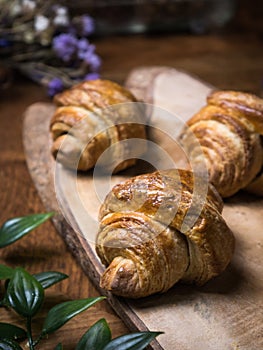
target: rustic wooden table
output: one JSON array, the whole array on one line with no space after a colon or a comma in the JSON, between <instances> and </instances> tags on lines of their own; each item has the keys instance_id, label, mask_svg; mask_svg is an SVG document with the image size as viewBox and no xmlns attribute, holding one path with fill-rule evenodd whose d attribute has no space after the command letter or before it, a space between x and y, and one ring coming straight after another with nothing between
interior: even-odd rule
<instances>
[{"instance_id":1,"label":"rustic wooden table","mask_svg":"<svg viewBox=\"0 0 263 350\"><path fill-rule=\"evenodd\" d=\"M263 73L263 42L258 35L251 33L241 34L223 34L200 36L190 36L184 35L113 37L96 40L97 50L103 60L102 77L122 83L131 69L139 66L160 65L172 66L178 69L183 69L220 88L244 90L262 95ZM0 189L0 213L1 223L12 217L45 211L27 169L22 142L22 127L23 113L28 106L37 101L49 101L43 88L23 78L17 78L9 89L0 92L0 140L1 144ZM36 329L40 328L44 317L48 309L55 304L66 300L96 296L98 293L85 275L72 256L67 247L50 222L46 222L39 228L11 246L0 251L0 262L13 267L19 265L33 273L50 270L60 271L69 275L68 279L48 290L46 302L42 311L35 321ZM100 318L105 317L109 323L114 337L128 331L124 324L104 300L91 309L78 316L42 343L41 349L52 349L59 341L63 342L65 350L73 349L77 341L87 328ZM24 322L12 313L1 310L0 321L11 321L21 326ZM1 293L4 288L1 284Z\"/></svg>"}]
</instances>

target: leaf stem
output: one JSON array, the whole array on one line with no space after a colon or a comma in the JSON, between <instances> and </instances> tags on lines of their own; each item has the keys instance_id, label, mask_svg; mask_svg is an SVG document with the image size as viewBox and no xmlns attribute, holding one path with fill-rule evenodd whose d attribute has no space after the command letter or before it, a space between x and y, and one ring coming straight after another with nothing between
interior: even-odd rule
<instances>
[{"instance_id":1,"label":"leaf stem","mask_svg":"<svg viewBox=\"0 0 263 350\"><path fill-rule=\"evenodd\" d=\"M34 344L32 336L31 323L31 317L29 317L31 316L27 317L26 328L27 326L27 334L29 346L30 350L34 350Z\"/></svg>"},{"instance_id":2,"label":"leaf stem","mask_svg":"<svg viewBox=\"0 0 263 350\"><path fill-rule=\"evenodd\" d=\"M41 333L40 335L33 343L33 349L34 347L35 346L40 342L43 337Z\"/></svg>"}]
</instances>

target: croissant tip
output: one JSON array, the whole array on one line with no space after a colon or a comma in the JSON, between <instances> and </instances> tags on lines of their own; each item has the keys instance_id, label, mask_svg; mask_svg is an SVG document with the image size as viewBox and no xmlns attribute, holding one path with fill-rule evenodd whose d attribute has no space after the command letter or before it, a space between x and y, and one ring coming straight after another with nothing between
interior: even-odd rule
<instances>
[{"instance_id":1,"label":"croissant tip","mask_svg":"<svg viewBox=\"0 0 263 350\"><path fill-rule=\"evenodd\" d=\"M109 291L117 295L134 298L136 296L137 278L136 268L134 262L131 260L120 257L116 257L112 262L105 271L101 277L100 283L100 287Z\"/></svg>"}]
</instances>

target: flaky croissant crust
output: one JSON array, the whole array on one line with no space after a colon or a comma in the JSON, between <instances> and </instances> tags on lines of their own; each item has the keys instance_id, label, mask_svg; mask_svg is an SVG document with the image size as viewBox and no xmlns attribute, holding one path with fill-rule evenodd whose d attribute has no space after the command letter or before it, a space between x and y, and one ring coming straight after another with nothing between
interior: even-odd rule
<instances>
[{"instance_id":1,"label":"flaky croissant crust","mask_svg":"<svg viewBox=\"0 0 263 350\"><path fill-rule=\"evenodd\" d=\"M101 287L125 297L136 298L147 296L154 293L166 291L179 281L202 284L223 271L229 262L233 253L234 243L233 235L221 215L222 207L222 200L213 186L209 184L204 199L204 204L199 197L192 215L196 215L194 224L184 232L182 232L182 225L193 201L194 185L196 179L192 171L175 169L137 176L115 186L105 199L100 211L100 226L96 243L96 250L101 260L107 267L101 278Z\"/></svg>"},{"instance_id":2,"label":"flaky croissant crust","mask_svg":"<svg viewBox=\"0 0 263 350\"><path fill-rule=\"evenodd\" d=\"M261 170L263 163L263 152L261 136L263 132L263 100L256 96L251 94L234 91L213 91L207 98L207 104L188 121L189 130L186 129L184 133L181 137L182 144L190 155L193 150L190 146L190 140L193 134L197 138L202 149L207 166L211 181L223 197L228 197L245 188L253 182Z\"/></svg>"},{"instance_id":3,"label":"flaky croissant crust","mask_svg":"<svg viewBox=\"0 0 263 350\"><path fill-rule=\"evenodd\" d=\"M134 164L135 160L128 157L127 151L118 142L132 138L146 139L143 111L135 104L129 104L132 102L136 102L136 98L127 90L118 84L111 81L97 79L99 80L86 81L76 85L69 89L55 96L54 101L57 107L51 120L50 127L53 140L52 153L62 163L66 166L72 168L76 168L76 162L78 170L88 170L94 166L102 153L115 143L116 150L112 157L123 159L115 169L115 172L122 170ZM105 168L110 167L112 163L108 164L102 164ZM115 109L110 109L109 106L118 105ZM75 159L79 160L78 164Z\"/></svg>"},{"instance_id":4,"label":"flaky croissant crust","mask_svg":"<svg viewBox=\"0 0 263 350\"><path fill-rule=\"evenodd\" d=\"M219 106L227 110L235 110L238 114L240 118L245 118L250 125L253 129L253 131L259 134L263 135L263 100L257 96L253 94L238 91L228 90L219 90L211 93L207 98L207 102L210 104Z\"/></svg>"}]
</instances>

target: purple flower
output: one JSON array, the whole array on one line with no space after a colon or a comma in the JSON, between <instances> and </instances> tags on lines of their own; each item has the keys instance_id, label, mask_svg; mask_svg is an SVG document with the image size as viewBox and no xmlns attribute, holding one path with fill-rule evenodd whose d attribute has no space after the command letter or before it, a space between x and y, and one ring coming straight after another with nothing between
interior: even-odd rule
<instances>
[{"instance_id":1,"label":"purple flower","mask_svg":"<svg viewBox=\"0 0 263 350\"><path fill-rule=\"evenodd\" d=\"M100 57L96 54L95 53L91 55L90 55L88 63L89 63L90 69L93 72L95 72L99 70L101 65L101 61Z\"/></svg>"},{"instance_id":2,"label":"purple flower","mask_svg":"<svg viewBox=\"0 0 263 350\"><path fill-rule=\"evenodd\" d=\"M63 33L53 38L53 49L58 57L62 59L62 60L66 62L70 61L73 57L73 56L77 49L78 44L78 40L74 35L67 33Z\"/></svg>"},{"instance_id":3,"label":"purple flower","mask_svg":"<svg viewBox=\"0 0 263 350\"><path fill-rule=\"evenodd\" d=\"M98 71L101 65L101 60L99 56L95 53L95 46L89 43L89 41L87 39L83 38L84 39L80 39L78 43L78 58L82 60L88 64L90 68L91 71L94 72Z\"/></svg>"},{"instance_id":4,"label":"purple flower","mask_svg":"<svg viewBox=\"0 0 263 350\"><path fill-rule=\"evenodd\" d=\"M88 15L85 15L81 16L82 34L82 35L87 36L94 32L94 19Z\"/></svg>"},{"instance_id":5,"label":"purple flower","mask_svg":"<svg viewBox=\"0 0 263 350\"><path fill-rule=\"evenodd\" d=\"M62 80L59 78L55 77L49 82L48 87L48 94L51 98L52 97L63 90L64 88L64 86Z\"/></svg>"},{"instance_id":6,"label":"purple flower","mask_svg":"<svg viewBox=\"0 0 263 350\"><path fill-rule=\"evenodd\" d=\"M95 51L95 46L90 44L88 40L84 38L83 38L78 41L78 50L77 54L79 59L86 61L89 56Z\"/></svg>"},{"instance_id":7,"label":"purple flower","mask_svg":"<svg viewBox=\"0 0 263 350\"><path fill-rule=\"evenodd\" d=\"M95 80L100 78L100 77L99 73L92 72L94 73L88 73L84 78L84 80Z\"/></svg>"}]
</instances>

